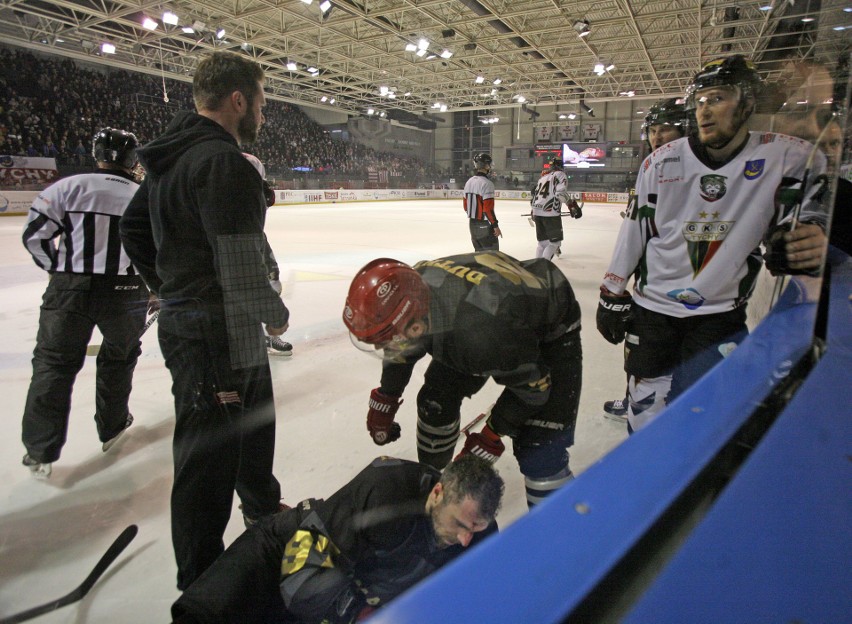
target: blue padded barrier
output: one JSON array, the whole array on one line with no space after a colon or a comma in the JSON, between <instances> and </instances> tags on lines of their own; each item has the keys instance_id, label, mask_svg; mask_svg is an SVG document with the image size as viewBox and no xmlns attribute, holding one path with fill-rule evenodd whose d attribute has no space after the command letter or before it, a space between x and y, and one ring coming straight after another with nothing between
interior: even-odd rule
<instances>
[{"instance_id":1,"label":"blue padded barrier","mask_svg":"<svg viewBox=\"0 0 852 624\"><path fill-rule=\"evenodd\" d=\"M836 623L852 620L852 460L852 410L850 406L852 375L852 261L847 259L845 266L834 266L829 313L826 351L796 395L682 548L624 621L630 623L734 623L781 622Z\"/></svg>"},{"instance_id":2,"label":"blue padded barrier","mask_svg":"<svg viewBox=\"0 0 852 624\"><path fill-rule=\"evenodd\" d=\"M802 277L786 289L778 306L734 352L679 398L654 423L636 433L573 481L505 530L383 608L369 621L374 624L455 623L525 623L544 624L565 619L649 530L728 442L783 377L811 348L819 281Z\"/></svg>"}]
</instances>

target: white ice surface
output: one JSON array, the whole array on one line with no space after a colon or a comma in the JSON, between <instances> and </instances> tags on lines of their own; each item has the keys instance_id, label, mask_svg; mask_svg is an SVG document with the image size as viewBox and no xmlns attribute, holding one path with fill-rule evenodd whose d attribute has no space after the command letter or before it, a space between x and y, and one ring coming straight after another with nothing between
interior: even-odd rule
<instances>
[{"instance_id":1,"label":"white ice surface","mask_svg":"<svg viewBox=\"0 0 852 624\"><path fill-rule=\"evenodd\" d=\"M0 480L0 618L61 596L79 585L115 537L129 524L139 525L139 534L83 601L35 620L40 623L114 622L132 624L170 622L169 607L177 597L176 572L170 536L169 499L172 475L171 444L173 413L170 379L157 345L155 327L145 335L130 402L136 422L110 453L102 454L94 423L94 358L89 358L76 381L67 442L48 482L35 481L22 463L21 417L30 378L40 301L48 276L34 264L20 242L24 216L0 218L0 367L0 396L4 402ZM270 357L278 418L275 469L286 502L329 495L380 453L415 459L416 396L428 358L419 363L398 416L404 437L390 446L375 447L364 428L369 391L379 383L380 362L352 347L340 318L347 287L355 272L369 260L386 255L409 263L473 250L460 200L279 206L268 211L267 234L281 267L291 328L283 338L295 345L292 358ZM570 280L582 308L584 363L582 394L571 467L578 475L626 437L625 427L602 417L602 403L623 394L622 349L605 342L594 328L598 288L611 254L624 205L586 204L582 220L566 219L562 256L556 262ZM503 201L496 208L503 236L500 249L520 259L535 256L535 233L521 213L530 210L525 201ZM510 451L496 464L508 486L499 520L505 527L526 511L522 476ZM462 423L468 422L495 400L500 388L491 382L462 408ZM236 501L225 539L228 544L244 529Z\"/></svg>"}]
</instances>

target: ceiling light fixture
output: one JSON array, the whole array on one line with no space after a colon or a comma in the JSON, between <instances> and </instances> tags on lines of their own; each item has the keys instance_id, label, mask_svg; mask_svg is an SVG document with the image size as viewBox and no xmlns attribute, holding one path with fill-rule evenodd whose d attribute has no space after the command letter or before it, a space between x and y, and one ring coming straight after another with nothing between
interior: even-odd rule
<instances>
[{"instance_id":1,"label":"ceiling light fixture","mask_svg":"<svg viewBox=\"0 0 852 624\"><path fill-rule=\"evenodd\" d=\"M444 49L440 55L442 58L447 59L451 58L453 56L453 52L449 51L450 50Z\"/></svg>"},{"instance_id":2,"label":"ceiling light fixture","mask_svg":"<svg viewBox=\"0 0 852 624\"><path fill-rule=\"evenodd\" d=\"M170 11L165 11L162 15L162 19L163 23L175 26L178 24L178 16L174 13Z\"/></svg>"},{"instance_id":3,"label":"ceiling light fixture","mask_svg":"<svg viewBox=\"0 0 852 624\"><path fill-rule=\"evenodd\" d=\"M158 25L156 21L149 17L145 17L142 24L144 28L153 31L157 29Z\"/></svg>"},{"instance_id":4,"label":"ceiling light fixture","mask_svg":"<svg viewBox=\"0 0 852 624\"><path fill-rule=\"evenodd\" d=\"M107 54L116 54L116 46L110 43L104 42L101 46L102 53Z\"/></svg>"},{"instance_id":5,"label":"ceiling light fixture","mask_svg":"<svg viewBox=\"0 0 852 624\"><path fill-rule=\"evenodd\" d=\"M475 80L475 83L478 84L482 84L484 81L484 77L482 76L477 76Z\"/></svg>"},{"instance_id":6,"label":"ceiling light fixture","mask_svg":"<svg viewBox=\"0 0 852 624\"><path fill-rule=\"evenodd\" d=\"M579 37L585 37L589 35L591 31L590 28L590 22L586 19L578 20L573 23L573 29L577 32Z\"/></svg>"}]
</instances>

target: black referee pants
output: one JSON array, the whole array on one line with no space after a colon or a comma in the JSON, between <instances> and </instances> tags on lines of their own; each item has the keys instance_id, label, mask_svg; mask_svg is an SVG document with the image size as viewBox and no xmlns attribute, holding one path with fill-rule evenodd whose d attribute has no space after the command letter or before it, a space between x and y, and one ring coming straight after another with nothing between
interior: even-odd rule
<instances>
[{"instance_id":1,"label":"black referee pants","mask_svg":"<svg viewBox=\"0 0 852 624\"><path fill-rule=\"evenodd\" d=\"M95 421L101 443L111 439L125 427L133 374L140 351L140 335L145 323L148 292L141 278L132 276L79 275L59 272L53 275L43 296L33 360L33 374L25 405L22 427L22 440L30 456L43 464L56 461L66 440L72 391L76 376L84 364L87 346L96 325L103 336L103 343L97 356Z\"/></svg>"}]
</instances>

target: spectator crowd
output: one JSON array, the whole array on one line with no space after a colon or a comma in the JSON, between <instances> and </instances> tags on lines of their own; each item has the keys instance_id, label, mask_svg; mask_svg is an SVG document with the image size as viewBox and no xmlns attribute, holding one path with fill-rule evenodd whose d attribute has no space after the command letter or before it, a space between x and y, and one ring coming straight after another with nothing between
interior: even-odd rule
<instances>
[{"instance_id":1,"label":"spectator crowd","mask_svg":"<svg viewBox=\"0 0 852 624\"><path fill-rule=\"evenodd\" d=\"M91 140L100 127L111 126L131 130L143 145L160 134L177 111L194 109L189 83L110 68L83 68L71 60L36 55L28 51L0 46L0 154L55 158L58 165L91 165ZM265 164L271 177L286 178L293 172L312 172L346 178L377 180L377 172L385 179L404 176L408 179L438 177L431 165L414 158L388 152L380 152L356 142L337 139L295 105L268 99L264 111L265 123L257 143L250 148Z\"/></svg>"}]
</instances>

